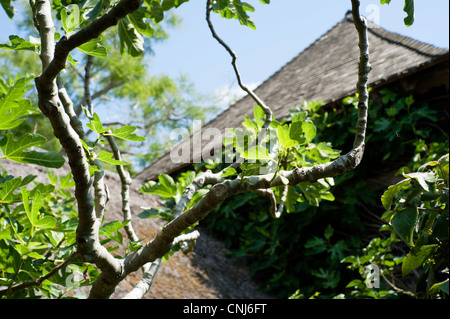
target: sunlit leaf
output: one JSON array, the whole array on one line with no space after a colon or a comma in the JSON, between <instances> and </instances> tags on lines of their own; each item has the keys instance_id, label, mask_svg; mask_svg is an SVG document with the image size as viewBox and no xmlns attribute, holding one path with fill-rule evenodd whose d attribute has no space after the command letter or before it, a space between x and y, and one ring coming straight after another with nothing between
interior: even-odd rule
<instances>
[{"instance_id":1,"label":"sunlit leaf","mask_svg":"<svg viewBox=\"0 0 450 319\"><path fill-rule=\"evenodd\" d=\"M119 21L118 26L118 30L120 41L120 52L124 55L126 51L130 55L134 57L141 56L144 51L144 41L142 37L127 17L125 17Z\"/></svg>"},{"instance_id":2,"label":"sunlit leaf","mask_svg":"<svg viewBox=\"0 0 450 319\"><path fill-rule=\"evenodd\" d=\"M124 126L115 130L110 134L114 136L116 136L115 137L131 141L145 141L145 137L139 136L134 133L133 133L137 128L134 126Z\"/></svg>"},{"instance_id":3,"label":"sunlit leaf","mask_svg":"<svg viewBox=\"0 0 450 319\"><path fill-rule=\"evenodd\" d=\"M101 161L115 165L128 165L127 163L117 160L113 158L113 154L105 151L100 151L97 157L95 158Z\"/></svg>"},{"instance_id":4,"label":"sunlit leaf","mask_svg":"<svg viewBox=\"0 0 450 319\"><path fill-rule=\"evenodd\" d=\"M0 49L11 50L25 50L30 51L37 52L37 48L41 46L40 45L26 40L16 35L10 35L9 38L11 44L0 44Z\"/></svg>"},{"instance_id":5,"label":"sunlit leaf","mask_svg":"<svg viewBox=\"0 0 450 319\"><path fill-rule=\"evenodd\" d=\"M403 260L402 267L402 276L406 276L412 271L422 266L422 264L438 249L438 245L434 244L432 245L425 245L421 246L413 247Z\"/></svg>"},{"instance_id":6,"label":"sunlit leaf","mask_svg":"<svg viewBox=\"0 0 450 319\"><path fill-rule=\"evenodd\" d=\"M51 168L59 168L64 164L65 160L58 152L50 151L45 152L31 151L25 151L26 149L37 146L41 146L46 142L46 138L38 134L27 133L21 136L17 142L14 138L11 132L0 140L0 147L5 158L14 161L22 163L29 163Z\"/></svg>"},{"instance_id":7,"label":"sunlit leaf","mask_svg":"<svg viewBox=\"0 0 450 319\"><path fill-rule=\"evenodd\" d=\"M246 159L253 160L269 160L271 159L268 151L266 147L260 146L257 145L250 148L242 154L242 157Z\"/></svg>"},{"instance_id":8,"label":"sunlit leaf","mask_svg":"<svg viewBox=\"0 0 450 319\"><path fill-rule=\"evenodd\" d=\"M385 210L390 210L392 203L392 202L394 198L404 186L408 185L410 183L409 180L404 180L394 185L390 186L389 186L387 191L385 191L381 198L381 201Z\"/></svg>"},{"instance_id":9,"label":"sunlit leaf","mask_svg":"<svg viewBox=\"0 0 450 319\"><path fill-rule=\"evenodd\" d=\"M61 10L61 17L63 29L67 32L71 32L78 28L80 24L80 10L77 4L73 4L67 8L71 11L68 15L66 9Z\"/></svg>"},{"instance_id":10,"label":"sunlit leaf","mask_svg":"<svg viewBox=\"0 0 450 319\"><path fill-rule=\"evenodd\" d=\"M103 58L107 56L107 48L100 44L101 39L100 37L98 38L92 39L76 48L78 49L78 50L92 56Z\"/></svg>"}]
</instances>

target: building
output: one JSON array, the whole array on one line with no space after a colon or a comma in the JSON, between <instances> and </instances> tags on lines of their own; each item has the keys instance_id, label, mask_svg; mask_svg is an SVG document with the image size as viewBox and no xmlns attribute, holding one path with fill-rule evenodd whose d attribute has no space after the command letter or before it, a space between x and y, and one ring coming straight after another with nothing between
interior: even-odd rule
<instances>
[{"instance_id":1,"label":"building","mask_svg":"<svg viewBox=\"0 0 450 319\"><path fill-rule=\"evenodd\" d=\"M272 110L277 120L281 119L288 115L290 110L306 101L324 101L327 106L339 102L344 98L356 93L357 65L359 59L358 38L352 19L351 12L347 12L344 18L327 32L260 85L254 91ZM386 30L369 22L370 59L372 70L369 76L369 86L376 90L387 86L400 85L404 90L433 103L439 103L448 107L449 69L449 51ZM192 147L192 138L185 139L172 148L173 152L189 147L192 152L184 152L182 163L173 163L168 152L133 177L138 181L143 182L156 179L160 173L170 174L201 160L201 150L207 145L213 148L208 137L203 137L208 139L202 141L202 147ZM235 128L240 127L245 115L252 117L254 102L249 96L245 96L208 123L202 126L202 131L211 128L218 128L223 134L226 128Z\"/></svg>"}]
</instances>

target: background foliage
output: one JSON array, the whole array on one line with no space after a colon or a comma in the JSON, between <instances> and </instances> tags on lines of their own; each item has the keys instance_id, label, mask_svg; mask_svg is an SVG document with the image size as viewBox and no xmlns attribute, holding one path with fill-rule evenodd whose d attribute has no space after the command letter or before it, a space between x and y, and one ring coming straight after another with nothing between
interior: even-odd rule
<instances>
[{"instance_id":1,"label":"background foliage","mask_svg":"<svg viewBox=\"0 0 450 319\"><path fill-rule=\"evenodd\" d=\"M362 276L361 285L365 277L361 261L348 267L349 256L365 255L368 262L379 263L397 277L402 257L409 251L389 227L379 228L392 218L392 213L382 216L387 207L383 208L381 200L385 188L376 187L374 172L386 173L394 182L402 172L408 173L415 171L423 164L429 161L435 161L448 152L448 137L432 125L439 122L438 112L427 104L417 104L411 95L405 96L388 89L384 89L379 92L373 92L369 110L369 122L366 152L362 164L354 171L334 179L334 184L327 187L316 183L307 188L300 184L295 189L296 195L291 203L287 198L287 214L276 220L271 220L268 213L269 201L254 193L239 195L221 205L201 223L213 233L221 237L232 251L231 256L248 256L252 274L264 283L263 289L280 297L287 297L296 292L295 297L307 298L319 293L321 297L346 296L357 296L349 284L353 278ZM318 130L312 142L327 141L336 149L349 149L352 142L354 122L356 116L355 97L349 97L332 109L321 108L322 103L307 103L292 112L290 120L305 112ZM437 206L448 211L447 191L441 181L441 186L432 189L440 190L439 203L424 204ZM403 295L387 286L385 291L380 291L377 297L385 295L397 297ZM309 156L308 163L320 162L320 156ZM440 248L443 252L448 246L448 240ZM353 272L349 268L358 269L362 270L361 274ZM438 259L444 261L445 253ZM444 212L441 221L446 221ZM367 292L366 296L376 296ZM428 267L419 266L420 270ZM412 278L415 283L419 278Z\"/></svg>"}]
</instances>

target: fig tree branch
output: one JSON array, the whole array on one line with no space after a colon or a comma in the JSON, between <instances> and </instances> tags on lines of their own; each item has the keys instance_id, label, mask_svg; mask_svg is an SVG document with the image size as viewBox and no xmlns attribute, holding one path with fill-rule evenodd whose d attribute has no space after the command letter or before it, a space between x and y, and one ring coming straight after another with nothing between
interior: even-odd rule
<instances>
[{"instance_id":1,"label":"fig tree branch","mask_svg":"<svg viewBox=\"0 0 450 319\"><path fill-rule=\"evenodd\" d=\"M67 155L75 183L75 195L78 206L79 222L77 230L77 247L81 260L93 263L102 270L102 274L107 278L117 278L124 271L122 262L113 257L99 242L98 233L100 221L95 214L91 190L92 182L89 172L89 167L80 138L70 123L70 118L66 113L60 100L56 78L65 66L69 52L78 46L98 36L109 27L118 23L121 18L139 8L141 1L135 0L123 0L101 17L95 20L86 27L71 35L66 35L55 46L54 39L54 33L55 27L52 19L50 2L46 0L36 0L35 4L31 3L36 18L35 22L41 37L41 57L43 73L35 78L39 101L39 107L43 114L50 120L55 135L59 140Z\"/></svg>"},{"instance_id":2,"label":"fig tree branch","mask_svg":"<svg viewBox=\"0 0 450 319\"><path fill-rule=\"evenodd\" d=\"M211 22L210 13L212 9L210 0L207 0L206 9L206 18L208 26L214 39L215 39L222 45L232 58L232 64L238 83L242 90L244 90L263 110L266 116L265 122L262 128L267 128L272 120L272 112L270 108L250 89L242 82L241 76L238 68L236 63L237 57L235 53L217 34Z\"/></svg>"}]
</instances>

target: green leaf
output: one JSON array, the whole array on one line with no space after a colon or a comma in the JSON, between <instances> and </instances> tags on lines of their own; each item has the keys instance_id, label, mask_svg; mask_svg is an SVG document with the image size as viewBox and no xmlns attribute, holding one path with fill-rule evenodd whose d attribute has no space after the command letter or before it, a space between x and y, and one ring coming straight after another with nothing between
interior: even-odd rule
<instances>
[{"instance_id":1,"label":"green leaf","mask_svg":"<svg viewBox=\"0 0 450 319\"><path fill-rule=\"evenodd\" d=\"M404 186L409 184L411 182L408 180L403 180L396 184L388 187L388 190L384 192L384 193L381 198L381 201L385 210L390 210L394 197L402 190Z\"/></svg>"},{"instance_id":2,"label":"green leaf","mask_svg":"<svg viewBox=\"0 0 450 319\"><path fill-rule=\"evenodd\" d=\"M237 152L241 154L244 153L245 150L251 142L252 141L252 137L247 130L244 131L237 129L233 131L232 131L235 135L235 147Z\"/></svg>"},{"instance_id":3,"label":"green leaf","mask_svg":"<svg viewBox=\"0 0 450 319\"><path fill-rule=\"evenodd\" d=\"M144 41L142 37L127 17L125 17L119 21L118 26L118 30L120 41L120 48L121 54L125 54L125 52L134 57L141 56L144 51Z\"/></svg>"},{"instance_id":4,"label":"green leaf","mask_svg":"<svg viewBox=\"0 0 450 319\"><path fill-rule=\"evenodd\" d=\"M134 126L124 126L115 130L110 134L114 136L116 136L115 137L131 141L145 141L145 137L139 136L133 133L137 128Z\"/></svg>"},{"instance_id":5,"label":"green leaf","mask_svg":"<svg viewBox=\"0 0 450 319\"><path fill-rule=\"evenodd\" d=\"M36 227L40 229L53 229L55 226L57 222L57 221L54 217L50 216L44 216L44 217L36 221L35 226Z\"/></svg>"},{"instance_id":6,"label":"green leaf","mask_svg":"<svg viewBox=\"0 0 450 319\"><path fill-rule=\"evenodd\" d=\"M102 37L97 37L99 38L92 39L89 41L77 47L77 49L86 54L97 57L103 58L107 56L107 48L100 44L101 38Z\"/></svg>"},{"instance_id":7,"label":"green leaf","mask_svg":"<svg viewBox=\"0 0 450 319\"><path fill-rule=\"evenodd\" d=\"M41 46L39 44L28 41L16 35L10 35L9 38L11 44L0 44L0 49L11 50L23 50L32 51L36 53L37 53L37 49Z\"/></svg>"},{"instance_id":8,"label":"green leaf","mask_svg":"<svg viewBox=\"0 0 450 319\"><path fill-rule=\"evenodd\" d=\"M170 190L174 195L177 189L176 185L172 177L166 174L160 174L158 177L159 181L163 187L164 187L169 190Z\"/></svg>"},{"instance_id":9,"label":"green leaf","mask_svg":"<svg viewBox=\"0 0 450 319\"><path fill-rule=\"evenodd\" d=\"M449 164L447 164L443 167L442 168L442 173L444 178L448 183L449 177Z\"/></svg>"},{"instance_id":10,"label":"green leaf","mask_svg":"<svg viewBox=\"0 0 450 319\"><path fill-rule=\"evenodd\" d=\"M302 128L305 137L308 142L312 141L316 135L316 128L314 124L310 122L305 122L304 124L303 122Z\"/></svg>"},{"instance_id":11,"label":"green leaf","mask_svg":"<svg viewBox=\"0 0 450 319\"><path fill-rule=\"evenodd\" d=\"M103 127L103 123L101 122L100 118L97 113L94 113L91 119L90 118L90 123L87 123L86 126L91 129L91 130L97 134L97 135L99 139L100 135L108 131L110 129Z\"/></svg>"},{"instance_id":12,"label":"green leaf","mask_svg":"<svg viewBox=\"0 0 450 319\"><path fill-rule=\"evenodd\" d=\"M155 181L150 181L145 184L141 187L141 192L146 193L151 193L166 198L173 198L176 194L177 188L173 178L166 174L160 174L158 177L159 183L153 182Z\"/></svg>"},{"instance_id":13,"label":"green leaf","mask_svg":"<svg viewBox=\"0 0 450 319\"><path fill-rule=\"evenodd\" d=\"M404 209L397 212L392 219L391 223L394 229L399 236L407 243L412 246L413 244L413 235L414 229L416 225L418 217L418 211L417 207L408 207Z\"/></svg>"},{"instance_id":14,"label":"green leaf","mask_svg":"<svg viewBox=\"0 0 450 319\"><path fill-rule=\"evenodd\" d=\"M0 0L0 4L1 4L4 10L10 19L12 20L14 15L14 8L11 4L12 0Z\"/></svg>"},{"instance_id":15,"label":"green leaf","mask_svg":"<svg viewBox=\"0 0 450 319\"><path fill-rule=\"evenodd\" d=\"M300 144L304 142L305 142L305 138L303 136L303 124L305 123L299 122L293 122L289 127L289 136L291 140L294 140L300 143Z\"/></svg>"},{"instance_id":16,"label":"green leaf","mask_svg":"<svg viewBox=\"0 0 450 319\"><path fill-rule=\"evenodd\" d=\"M14 194L14 191L21 187L22 183L21 178L19 177L11 180L9 180L5 182L1 185L0 194L0 203L12 203L18 201L17 195Z\"/></svg>"},{"instance_id":17,"label":"green leaf","mask_svg":"<svg viewBox=\"0 0 450 319\"><path fill-rule=\"evenodd\" d=\"M135 11L127 16L128 17L130 21L139 33L149 37L153 36L154 30L151 26L146 20L145 22L146 15L147 13L146 8L142 7L141 8Z\"/></svg>"},{"instance_id":18,"label":"green leaf","mask_svg":"<svg viewBox=\"0 0 450 319\"><path fill-rule=\"evenodd\" d=\"M345 256L345 252L348 248L346 242L345 244L344 240L340 240L330 248L329 247L330 256L331 254L331 259L335 259L342 260Z\"/></svg>"},{"instance_id":19,"label":"green leaf","mask_svg":"<svg viewBox=\"0 0 450 319\"><path fill-rule=\"evenodd\" d=\"M14 84L11 88L10 86L8 93L0 98L0 111L3 112L3 110L8 110L8 111L12 108L18 107L21 105L19 104L23 99L23 95L25 94L26 88L26 83L31 79L23 78L19 78Z\"/></svg>"},{"instance_id":20,"label":"green leaf","mask_svg":"<svg viewBox=\"0 0 450 319\"><path fill-rule=\"evenodd\" d=\"M407 17L404 19L404 23L407 27L411 26L414 22L415 13L414 12L414 0L405 0L404 8L403 11L407 13Z\"/></svg>"},{"instance_id":21,"label":"green leaf","mask_svg":"<svg viewBox=\"0 0 450 319\"><path fill-rule=\"evenodd\" d=\"M74 187L75 186L75 182L73 179L72 173L69 172L66 176L64 176L60 177L60 185L61 189L65 189Z\"/></svg>"},{"instance_id":22,"label":"green leaf","mask_svg":"<svg viewBox=\"0 0 450 319\"><path fill-rule=\"evenodd\" d=\"M226 177L230 176L237 175L237 171L234 168L230 167L228 168L227 168L221 176L222 177Z\"/></svg>"},{"instance_id":23,"label":"green leaf","mask_svg":"<svg viewBox=\"0 0 450 319\"><path fill-rule=\"evenodd\" d=\"M221 16L228 19L237 19L241 25L247 26L253 29L256 29L255 25L252 19L248 16L247 12L254 12L254 7L247 3L243 2L239 0L217 0L212 2L212 7L213 11L220 13Z\"/></svg>"},{"instance_id":24,"label":"green leaf","mask_svg":"<svg viewBox=\"0 0 450 319\"><path fill-rule=\"evenodd\" d=\"M160 207L158 208L153 208L147 209L138 214L138 217L142 219L153 218L157 218L168 219L172 215L172 211L169 208L165 207Z\"/></svg>"},{"instance_id":25,"label":"green leaf","mask_svg":"<svg viewBox=\"0 0 450 319\"><path fill-rule=\"evenodd\" d=\"M91 21L95 19L100 13L103 7L104 3L105 0L100 0L95 2L96 4L89 10L90 9L85 10L83 14L83 18L88 21ZM89 2L90 1L86 1L85 6L84 4L82 9L92 7L90 6L86 6Z\"/></svg>"},{"instance_id":26,"label":"green leaf","mask_svg":"<svg viewBox=\"0 0 450 319\"><path fill-rule=\"evenodd\" d=\"M253 108L254 118L255 120L259 128L260 128L264 125L266 116L263 109L258 105L257 105Z\"/></svg>"},{"instance_id":27,"label":"green leaf","mask_svg":"<svg viewBox=\"0 0 450 319\"><path fill-rule=\"evenodd\" d=\"M162 4L161 5L162 10L167 11L173 8L173 7L177 8L178 7L182 4L189 1L190 0L163 0Z\"/></svg>"},{"instance_id":28,"label":"green leaf","mask_svg":"<svg viewBox=\"0 0 450 319\"><path fill-rule=\"evenodd\" d=\"M277 128L277 133L278 141L285 149L299 145L299 142L295 140L290 138L289 130L289 126L287 124L283 125L279 125Z\"/></svg>"},{"instance_id":29,"label":"green leaf","mask_svg":"<svg viewBox=\"0 0 450 319\"><path fill-rule=\"evenodd\" d=\"M7 227L9 228L1 229L0 232L0 240L6 239L9 240L11 239L11 233L10 228L12 227Z\"/></svg>"},{"instance_id":30,"label":"green leaf","mask_svg":"<svg viewBox=\"0 0 450 319\"><path fill-rule=\"evenodd\" d=\"M94 172L98 172L102 171L95 165L92 165L90 166L89 167L89 175L92 176L96 173Z\"/></svg>"},{"instance_id":31,"label":"green leaf","mask_svg":"<svg viewBox=\"0 0 450 319\"><path fill-rule=\"evenodd\" d=\"M150 9L150 12L151 16L155 23L158 23L162 21L164 17L164 11L159 2L159 1L150 0L146 0L146 2Z\"/></svg>"},{"instance_id":32,"label":"green leaf","mask_svg":"<svg viewBox=\"0 0 450 319\"><path fill-rule=\"evenodd\" d=\"M24 116L30 114L32 104L30 100L23 100L18 102L18 106L11 108L4 108L0 109L0 130L8 130L14 128L18 126L25 120Z\"/></svg>"},{"instance_id":33,"label":"green leaf","mask_svg":"<svg viewBox=\"0 0 450 319\"><path fill-rule=\"evenodd\" d=\"M242 157L249 160L269 160L271 159L268 151L266 147L260 146L257 145L250 148L242 154Z\"/></svg>"},{"instance_id":34,"label":"green leaf","mask_svg":"<svg viewBox=\"0 0 450 319\"><path fill-rule=\"evenodd\" d=\"M328 224L324 231L324 235L325 239L329 240L333 235L334 234L334 230L332 226L329 224Z\"/></svg>"},{"instance_id":35,"label":"green leaf","mask_svg":"<svg viewBox=\"0 0 450 319\"><path fill-rule=\"evenodd\" d=\"M79 27L80 23L80 10L77 4L73 4L65 9L61 10L61 17L63 29L68 33L73 31ZM70 13L68 16L67 13L66 9L70 9Z\"/></svg>"},{"instance_id":36,"label":"green leaf","mask_svg":"<svg viewBox=\"0 0 450 319\"><path fill-rule=\"evenodd\" d=\"M413 247L403 260L402 267L402 275L403 277L407 275L412 271L422 266L427 259L433 255L438 248L437 244L433 245L425 245L421 246Z\"/></svg>"},{"instance_id":37,"label":"green leaf","mask_svg":"<svg viewBox=\"0 0 450 319\"><path fill-rule=\"evenodd\" d=\"M40 152L34 151L22 152L21 157L17 157L11 160L23 163L33 164L49 168L59 168L63 166L66 161L62 155L55 151Z\"/></svg>"},{"instance_id":38,"label":"green leaf","mask_svg":"<svg viewBox=\"0 0 450 319\"><path fill-rule=\"evenodd\" d=\"M416 173L411 173L403 174L405 177L416 180L425 191L429 191L429 187L427 183L435 183L436 181L436 176L434 173L430 172L414 172Z\"/></svg>"},{"instance_id":39,"label":"green leaf","mask_svg":"<svg viewBox=\"0 0 450 319\"><path fill-rule=\"evenodd\" d=\"M39 214L39 210L42 206L43 202L41 197L40 192L36 192L32 201L31 208L29 201L30 197L30 193L25 187L21 189L22 198L25 211L28 219L33 226L37 222L37 218Z\"/></svg>"},{"instance_id":40,"label":"green leaf","mask_svg":"<svg viewBox=\"0 0 450 319\"><path fill-rule=\"evenodd\" d=\"M97 157L95 158L101 161L115 165L128 165L127 163L117 160L113 158L113 154L105 151L100 151Z\"/></svg>"},{"instance_id":41,"label":"green leaf","mask_svg":"<svg viewBox=\"0 0 450 319\"><path fill-rule=\"evenodd\" d=\"M305 252L305 255L313 255L321 253L325 251L326 249L326 244L325 239L314 236L313 239L308 240L303 247L307 249Z\"/></svg>"},{"instance_id":42,"label":"green leaf","mask_svg":"<svg viewBox=\"0 0 450 319\"><path fill-rule=\"evenodd\" d=\"M449 280L448 278L442 282L437 283L430 287L429 291L429 295L433 295L435 294L440 290L444 292L448 295L449 295Z\"/></svg>"},{"instance_id":43,"label":"green leaf","mask_svg":"<svg viewBox=\"0 0 450 319\"><path fill-rule=\"evenodd\" d=\"M16 243L12 245L13 247L17 252L20 256L24 256L28 254L30 251L27 247L19 243Z\"/></svg>"},{"instance_id":44,"label":"green leaf","mask_svg":"<svg viewBox=\"0 0 450 319\"><path fill-rule=\"evenodd\" d=\"M110 222L106 223L101 227L99 231L99 235L105 235L109 238L112 239L121 244L123 244L123 235L118 231L122 228L127 224L128 224L129 220L123 222L115 221Z\"/></svg>"},{"instance_id":45,"label":"green leaf","mask_svg":"<svg viewBox=\"0 0 450 319\"><path fill-rule=\"evenodd\" d=\"M14 140L12 133L9 133L8 135L0 140L0 147L5 158L14 161L22 163L29 163L51 168L60 168L65 162L64 158L57 152L48 152L26 151L24 150L33 147L37 147L42 145L46 142L46 138L38 134L27 133L21 136L18 141Z\"/></svg>"},{"instance_id":46,"label":"green leaf","mask_svg":"<svg viewBox=\"0 0 450 319\"><path fill-rule=\"evenodd\" d=\"M379 118L381 119L377 119L374 123L375 126L374 131L376 132L380 132L388 130L391 126L392 124L390 120L386 118Z\"/></svg>"},{"instance_id":47,"label":"green leaf","mask_svg":"<svg viewBox=\"0 0 450 319\"><path fill-rule=\"evenodd\" d=\"M288 192L286 198L285 205L286 203L286 212L289 213L294 212L295 210L295 204L298 202L299 198L300 198L298 193L296 192L295 187L292 186L288 186ZM280 188L283 189L284 187Z\"/></svg>"},{"instance_id":48,"label":"green leaf","mask_svg":"<svg viewBox=\"0 0 450 319\"><path fill-rule=\"evenodd\" d=\"M199 189L192 197L192 198L187 205L185 209L189 209L199 202L202 198L206 196L209 191L208 189Z\"/></svg>"}]
</instances>

